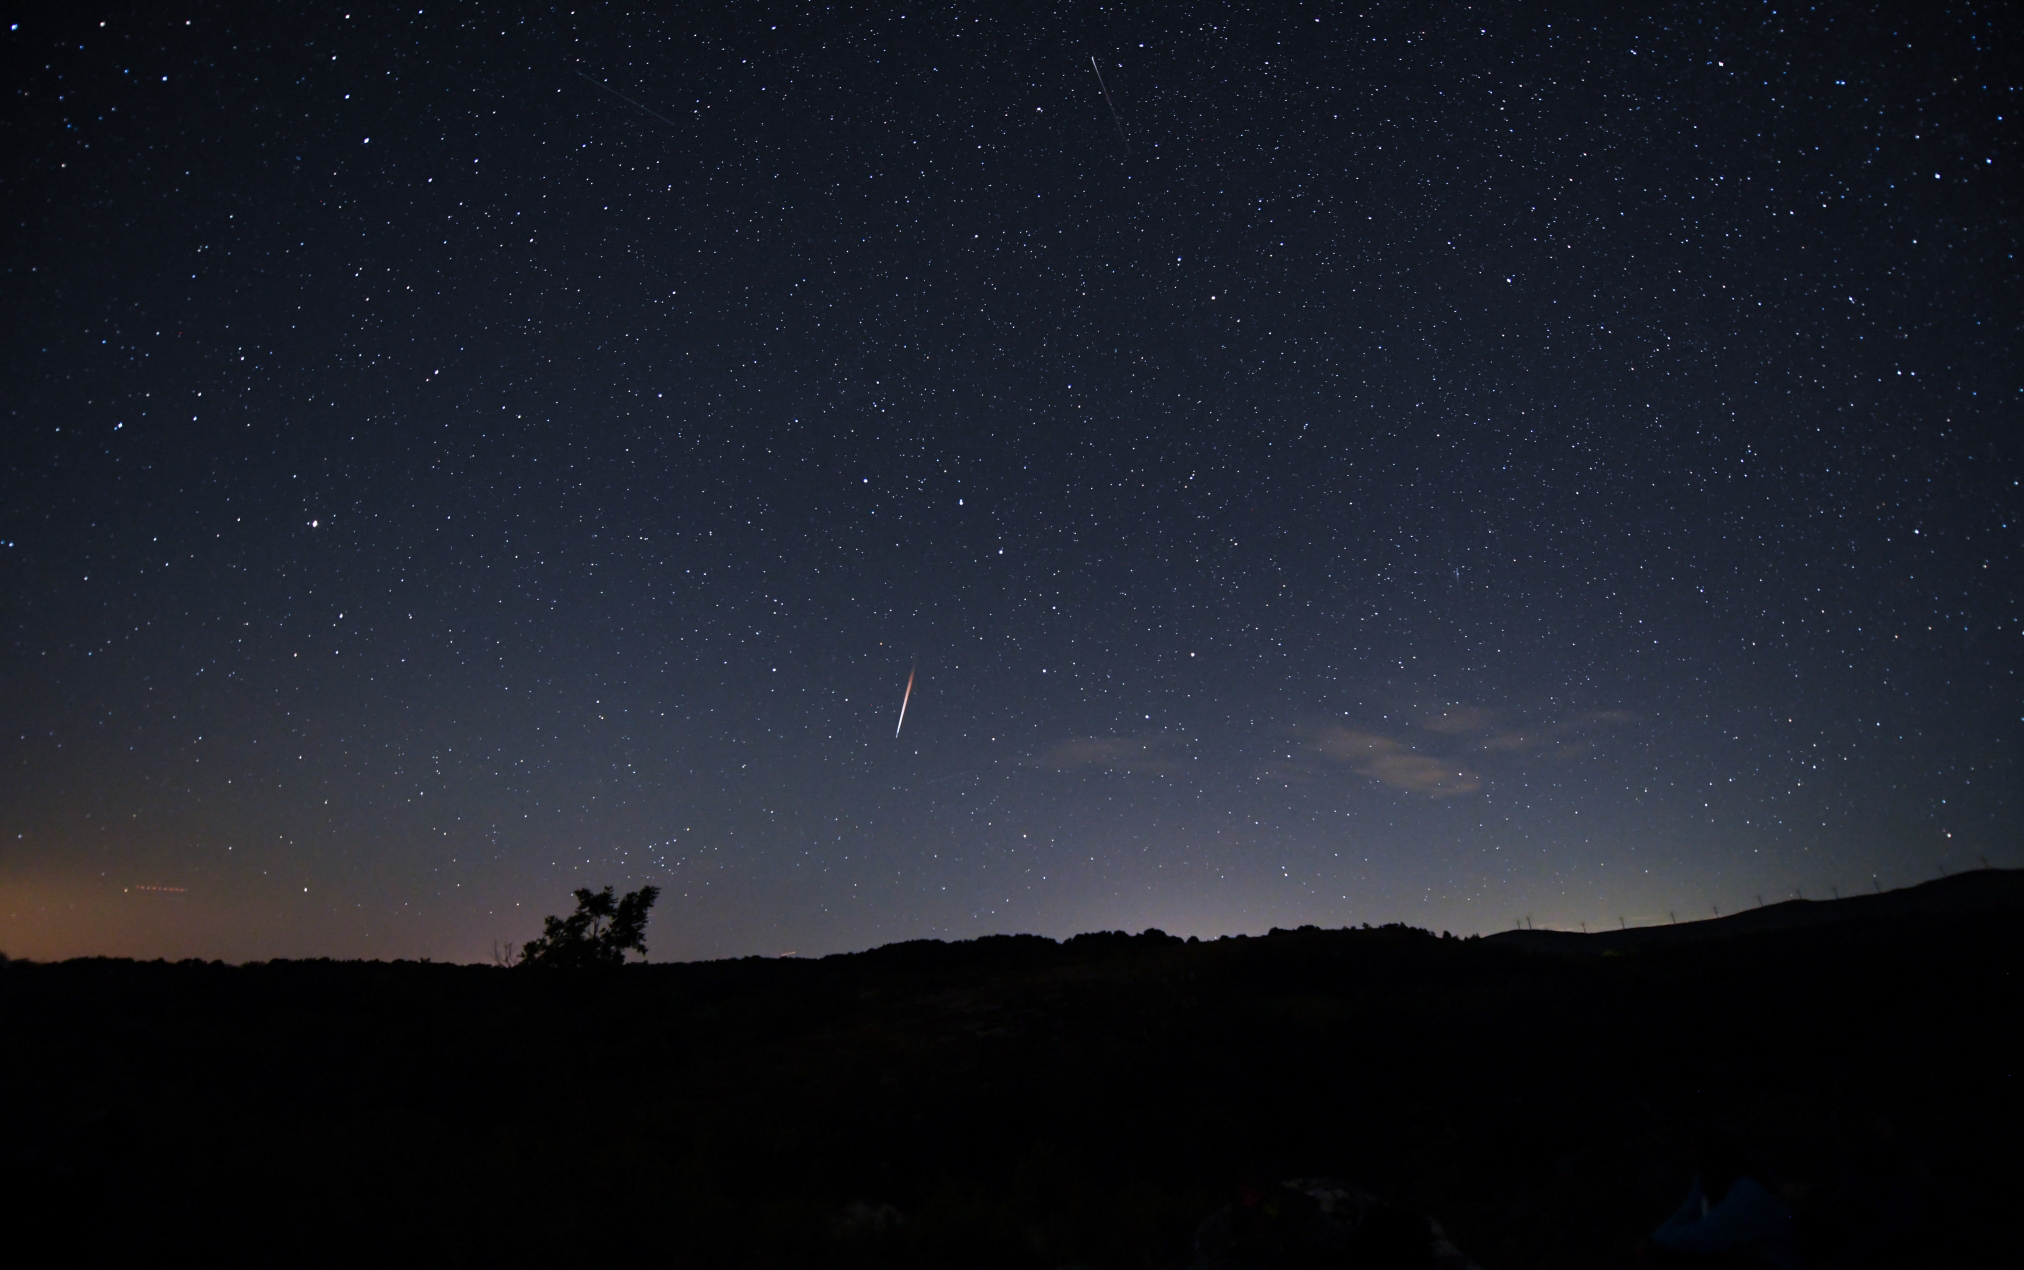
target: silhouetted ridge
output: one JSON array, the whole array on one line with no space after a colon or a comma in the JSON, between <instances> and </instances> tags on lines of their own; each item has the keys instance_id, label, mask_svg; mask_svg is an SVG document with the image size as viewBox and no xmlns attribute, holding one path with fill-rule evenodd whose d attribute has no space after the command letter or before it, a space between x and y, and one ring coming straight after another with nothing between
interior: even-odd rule
<instances>
[{"instance_id":1,"label":"silhouetted ridge","mask_svg":"<svg viewBox=\"0 0 2024 1270\"><path fill-rule=\"evenodd\" d=\"M1770 932L1797 930L1856 921L2024 909L2024 870L1991 868L1963 872L1898 890L1825 900L1796 898L1737 913L1664 925L1586 933L1540 930L1511 930L1486 937L1488 942L1537 950L1602 952Z\"/></svg>"},{"instance_id":2,"label":"silhouetted ridge","mask_svg":"<svg viewBox=\"0 0 2024 1270\"><path fill-rule=\"evenodd\" d=\"M1988 872L1874 898L1780 905L1719 922L1602 936L1457 939L1402 925L1183 940L1155 931L911 941L844 956L625 965L608 974L525 974L489 965L307 961L245 965L97 960L0 966L0 1018L24 1043L0 1048L0 1079L18 1091L0 1147L0 1198L20 1228L57 1230L85 1265L177 1259L299 1264L400 1260L447 1264L575 1264L589 1247L625 1265L930 1267L1287 1264L1229 1259L1300 1236L1322 1195L1340 1212L1416 1217L1499 1266L1612 1267L1679 1202L1694 1136L1714 1117L1746 1127L1767 1168L1809 1200L1822 1264L1860 1244L1877 1187L1902 1174L1850 1160L1909 1161L1946 1188L1920 1237L1945 1256L1864 1264L2002 1264L2012 1198L2024 1187L2008 1121L2020 874ZM1529 949L1602 950L1665 939L1664 955L1592 956Z\"/></svg>"}]
</instances>

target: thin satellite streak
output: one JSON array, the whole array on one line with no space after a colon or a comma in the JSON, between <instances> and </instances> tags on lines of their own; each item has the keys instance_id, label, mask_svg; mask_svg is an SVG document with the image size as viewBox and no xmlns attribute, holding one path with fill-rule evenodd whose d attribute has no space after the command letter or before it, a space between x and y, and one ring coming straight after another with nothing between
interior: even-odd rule
<instances>
[{"instance_id":1,"label":"thin satellite streak","mask_svg":"<svg viewBox=\"0 0 2024 1270\"><path fill-rule=\"evenodd\" d=\"M1119 117L1103 79L1097 60L1093 54L1091 60L1099 85L1116 127L1126 154L1129 155L1129 143Z\"/></svg>"},{"instance_id":2,"label":"thin satellite streak","mask_svg":"<svg viewBox=\"0 0 2024 1270\"><path fill-rule=\"evenodd\" d=\"M680 127L675 121L613 88L609 85L586 74L572 67L572 71L580 77L671 126Z\"/></svg>"},{"instance_id":3,"label":"thin satellite streak","mask_svg":"<svg viewBox=\"0 0 2024 1270\"><path fill-rule=\"evenodd\" d=\"M895 739L898 739L904 723L904 718L914 682L916 669L911 667L895 732Z\"/></svg>"}]
</instances>

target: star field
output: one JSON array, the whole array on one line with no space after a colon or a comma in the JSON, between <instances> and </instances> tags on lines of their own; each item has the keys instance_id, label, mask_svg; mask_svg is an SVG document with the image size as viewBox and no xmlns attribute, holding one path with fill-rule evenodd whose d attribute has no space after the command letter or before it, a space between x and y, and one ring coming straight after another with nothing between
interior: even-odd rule
<instances>
[{"instance_id":1,"label":"star field","mask_svg":"<svg viewBox=\"0 0 2024 1270\"><path fill-rule=\"evenodd\" d=\"M664 888L648 938L657 959L850 949L907 938L1158 926L1181 935L1396 920L1466 932L1664 921L1791 895L1845 893L2018 860L2017 750L2023 735L2018 412L2020 22L2003 6L1808 8L1742 3L1631 13L1614 6L1057 6L1029 11L825 6L515 13L461 5L296 12L227 5L43 16L7 29L6 285L0 946L13 955L484 957L589 884Z\"/></svg>"}]
</instances>

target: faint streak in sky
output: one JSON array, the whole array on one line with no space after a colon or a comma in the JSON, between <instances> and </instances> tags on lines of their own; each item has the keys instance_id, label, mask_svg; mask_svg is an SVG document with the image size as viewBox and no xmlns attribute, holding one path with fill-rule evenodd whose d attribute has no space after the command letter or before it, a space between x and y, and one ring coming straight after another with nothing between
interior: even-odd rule
<instances>
[{"instance_id":1,"label":"faint streak in sky","mask_svg":"<svg viewBox=\"0 0 2024 1270\"><path fill-rule=\"evenodd\" d=\"M916 668L910 668L909 674L895 731L895 739L899 738L900 732L903 727L905 714L910 698L915 678Z\"/></svg>"},{"instance_id":2,"label":"faint streak in sky","mask_svg":"<svg viewBox=\"0 0 2024 1270\"><path fill-rule=\"evenodd\" d=\"M1065 739L1022 761L1022 766L1063 771L1094 769L1109 771L1153 773L1170 772L1178 769L1186 757L1178 750L1186 743L1178 738L1155 735L1134 737L1086 737Z\"/></svg>"},{"instance_id":3,"label":"faint streak in sky","mask_svg":"<svg viewBox=\"0 0 2024 1270\"><path fill-rule=\"evenodd\" d=\"M1111 114L1126 155L1130 154L1129 145L1121 121L1104 81L1096 58L1093 54L1090 60L1099 82L1100 89Z\"/></svg>"},{"instance_id":4,"label":"faint streak in sky","mask_svg":"<svg viewBox=\"0 0 2024 1270\"><path fill-rule=\"evenodd\" d=\"M672 126L680 127L675 121L599 80L592 77L572 67L573 73L639 109Z\"/></svg>"}]
</instances>

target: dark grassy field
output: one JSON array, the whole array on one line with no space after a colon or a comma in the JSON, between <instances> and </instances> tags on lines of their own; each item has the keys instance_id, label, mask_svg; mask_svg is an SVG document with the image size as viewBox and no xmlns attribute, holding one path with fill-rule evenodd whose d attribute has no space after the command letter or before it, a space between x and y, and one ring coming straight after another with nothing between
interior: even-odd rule
<instances>
[{"instance_id":1,"label":"dark grassy field","mask_svg":"<svg viewBox=\"0 0 2024 1270\"><path fill-rule=\"evenodd\" d=\"M1435 1217L1486 1268L1617 1265L1684 1192L1695 1128L1716 1121L1744 1131L1825 1261L1860 1228L1880 1175L1916 1177L1934 1260L2007 1261L1992 1233L2020 1195L2016 873L1955 882L1949 903L1849 909L1847 918L1719 930L1631 947L1565 941L1451 940L1405 929L1286 932L1197 944L1155 934L908 944L818 961L751 960L577 973L404 963L167 964L102 961L0 965L9 1229L51 1231L81 1255L184 1250L279 1263L980 1266L1185 1265L1191 1232L1239 1181L1330 1173Z\"/></svg>"}]
</instances>

